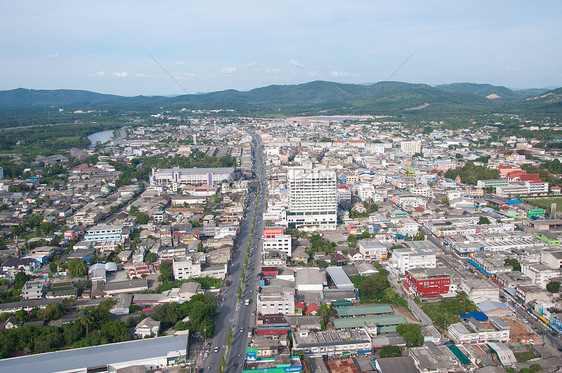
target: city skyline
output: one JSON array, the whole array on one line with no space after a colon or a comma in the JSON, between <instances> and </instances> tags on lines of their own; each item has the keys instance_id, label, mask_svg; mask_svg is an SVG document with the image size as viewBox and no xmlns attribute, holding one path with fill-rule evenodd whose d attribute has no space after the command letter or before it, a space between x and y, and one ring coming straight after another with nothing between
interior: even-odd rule
<instances>
[{"instance_id":1,"label":"city skyline","mask_svg":"<svg viewBox=\"0 0 562 373\"><path fill-rule=\"evenodd\" d=\"M7 3L1 4L0 71L0 89L28 88L39 89L80 89L123 95L174 95L232 89L244 91L273 84L295 84L318 80L360 84L391 80L435 85L458 82L486 83L514 88L562 87L562 76L557 65L561 52L554 47L562 34L558 19L562 5L551 0L538 6L524 2L460 2L436 1L429 6L410 1L398 2L383 1L317 2L298 3L293 1L271 4L256 2L231 3L222 1L191 4L173 1L159 7L148 1L115 3L103 2L85 3L80 7L67 1L48 3L34 1L26 4Z\"/></svg>"}]
</instances>

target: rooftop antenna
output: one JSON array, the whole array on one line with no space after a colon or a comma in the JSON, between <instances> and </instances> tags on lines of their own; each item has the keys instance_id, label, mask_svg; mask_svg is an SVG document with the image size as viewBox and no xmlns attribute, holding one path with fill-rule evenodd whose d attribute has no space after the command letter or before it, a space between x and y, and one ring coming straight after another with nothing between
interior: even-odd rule
<instances>
[{"instance_id":1,"label":"rooftop antenna","mask_svg":"<svg viewBox=\"0 0 562 373\"><path fill-rule=\"evenodd\" d=\"M178 82L178 80L173 77L157 60L147 51L145 51L160 68L177 84L187 95L189 94L185 88Z\"/></svg>"}]
</instances>

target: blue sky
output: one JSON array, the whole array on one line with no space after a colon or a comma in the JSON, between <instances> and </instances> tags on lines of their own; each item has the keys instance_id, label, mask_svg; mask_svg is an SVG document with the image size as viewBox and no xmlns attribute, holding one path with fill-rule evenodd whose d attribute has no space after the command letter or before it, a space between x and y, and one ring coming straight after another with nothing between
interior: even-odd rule
<instances>
[{"instance_id":1,"label":"blue sky","mask_svg":"<svg viewBox=\"0 0 562 373\"><path fill-rule=\"evenodd\" d=\"M184 93L175 80L190 93L205 92L228 89L246 90L273 84L292 84L320 80L354 83L378 82L387 79L409 56L414 54L391 79L398 81L433 84L460 82L487 83L515 88L562 87L562 50L561 1L483 1L475 0L409 1L404 0L290 1L207 0L203 1L103 1L31 0L0 2L0 89L26 88L43 89L82 89L124 95L175 95ZM160 63L173 80L150 56Z\"/></svg>"}]
</instances>

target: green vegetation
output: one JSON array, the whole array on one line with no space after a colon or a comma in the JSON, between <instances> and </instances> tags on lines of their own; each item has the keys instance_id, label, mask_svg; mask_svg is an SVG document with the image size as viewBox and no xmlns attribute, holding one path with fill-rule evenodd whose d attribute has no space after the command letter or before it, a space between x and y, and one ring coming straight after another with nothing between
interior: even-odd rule
<instances>
[{"instance_id":1,"label":"green vegetation","mask_svg":"<svg viewBox=\"0 0 562 373\"><path fill-rule=\"evenodd\" d=\"M129 211L129 215L134 216L135 216L139 224L144 224L148 223L150 219L149 215L145 213L138 210L139 209L134 206L131 206Z\"/></svg>"},{"instance_id":2,"label":"green vegetation","mask_svg":"<svg viewBox=\"0 0 562 373\"><path fill-rule=\"evenodd\" d=\"M335 243L328 240L317 234L313 234L310 238L311 248L306 251L308 255L312 256L318 252L333 253L336 245Z\"/></svg>"},{"instance_id":3,"label":"green vegetation","mask_svg":"<svg viewBox=\"0 0 562 373\"><path fill-rule=\"evenodd\" d=\"M119 162L110 161L109 163L120 173L116 183L117 187L131 184L133 179L140 181L148 181L152 168L165 168L178 167L182 168L227 167L235 167L237 164L236 158L229 156L225 156L218 158L208 156L204 153L199 151L189 156L179 156L167 158L141 157L133 159L130 164Z\"/></svg>"},{"instance_id":4,"label":"green vegetation","mask_svg":"<svg viewBox=\"0 0 562 373\"><path fill-rule=\"evenodd\" d=\"M402 356L401 351L401 349L397 346L383 346L380 351L379 354L379 358L399 357Z\"/></svg>"},{"instance_id":5,"label":"green vegetation","mask_svg":"<svg viewBox=\"0 0 562 373\"><path fill-rule=\"evenodd\" d=\"M172 265L169 263L164 261L162 262L161 262L158 268L158 269L160 273L159 280L164 284L169 283L174 281Z\"/></svg>"},{"instance_id":6,"label":"green vegetation","mask_svg":"<svg viewBox=\"0 0 562 373\"><path fill-rule=\"evenodd\" d=\"M354 275L350 277L355 287L359 289L360 303L389 303L401 306L407 306L406 300L400 297L391 287L387 277L389 272L378 264L375 264L380 273L374 275L368 276Z\"/></svg>"},{"instance_id":7,"label":"green vegetation","mask_svg":"<svg viewBox=\"0 0 562 373\"><path fill-rule=\"evenodd\" d=\"M462 183L472 185L476 185L477 181L480 180L495 179L499 177L499 170L491 169L485 166L478 166L474 165L474 162L468 162L461 168L457 168L448 170L444 176L450 179L454 179L459 175Z\"/></svg>"},{"instance_id":8,"label":"green vegetation","mask_svg":"<svg viewBox=\"0 0 562 373\"><path fill-rule=\"evenodd\" d=\"M357 218L365 218L369 217L369 215L375 212L379 209L378 205L375 203L370 203L366 202L365 201L364 206L367 211L365 212L358 212L354 210L350 210L350 218L354 219Z\"/></svg>"},{"instance_id":9,"label":"green vegetation","mask_svg":"<svg viewBox=\"0 0 562 373\"><path fill-rule=\"evenodd\" d=\"M442 329L449 325L460 321L459 315L469 312L478 311L477 307L469 300L465 292L460 292L456 297L452 298L443 299L438 302L432 303L423 303L421 306L426 315L434 322L435 326Z\"/></svg>"},{"instance_id":10,"label":"green vegetation","mask_svg":"<svg viewBox=\"0 0 562 373\"><path fill-rule=\"evenodd\" d=\"M86 264L83 260L76 258L68 260L67 265L68 270L70 275L73 277L83 277L87 275L88 268Z\"/></svg>"},{"instance_id":11,"label":"green vegetation","mask_svg":"<svg viewBox=\"0 0 562 373\"><path fill-rule=\"evenodd\" d=\"M559 293L560 289L560 282L556 281L552 281L548 283L546 289L551 293Z\"/></svg>"},{"instance_id":12,"label":"green vegetation","mask_svg":"<svg viewBox=\"0 0 562 373\"><path fill-rule=\"evenodd\" d=\"M513 269L511 270L516 271L521 271L521 266L518 260L514 258L508 258L504 260L504 264L512 266Z\"/></svg>"},{"instance_id":13,"label":"green vegetation","mask_svg":"<svg viewBox=\"0 0 562 373\"><path fill-rule=\"evenodd\" d=\"M124 323L117 321L112 321L109 311L114 302L110 300L104 300L99 306L86 308L82 313L79 320L68 323L58 327L36 326L28 326L0 331L0 357L5 358L16 352L20 352L33 354L54 351L69 348L77 348L130 340L131 336ZM60 312L60 305L54 305L43 311L37 311L37 315L46 320L56 317Z\"/></svg>"},{"instance_id":14,"label":"green vegetation","mask_svg":"<svg viewBox=\"0 0 562 373\"><path fill-rule=\"evenodd\" d=\"M520 352L514 352L514 355L518 363L519 362L526 362L534 358L539 357L535 352L531 351L524 351Z\"/></svg>"},{"instance_id":15,"label":"green vegetation","mask_svg":"<svg viewBox=\"0 0 562 373\"><path fill-rule=\"evenodd\" d=\"M408 347L413 347L422 346L424 343L424 337L421 332L421 325L417 324L401 324L396 327L396 331L405 339Z\"/></svg>"},{"instance_id":16,"label":"green vegetation","mask_svg":"<svg viewBox=\"0 0 562 373\"><path fill-rule=\"evenodd\" d=\"M549 186L562 186L562 179L559 178L553 175L545 168L545 162L539 167L529 164L522 164L521 169L525 170L527 173L534 174L538 173L541 180L549 182Z\"/></svg>"},{"instance_id":17,"label":"green vegetation","mask_svg":"<svg viewBox=\"0 0 562 373\"><path fill-rule=\"evenodd\" d=\"M548 212L551 213L550 209L552 203L556 203L557 207L558 207L562 208L562 197L559 197L555 198L533 199L526 199L525 202L543 209Z\"/></svg>"},{"instance_id":18,"label":"green vegetation","mask_svg":"<svg viewBox=\"0 0 562 373\"><path fill-rule=\"evenodd\" d=\"M485 216L480 216L479 219L478 224L481 225L486 225L491 224L489 218Z\"/></svg>"},{"instance_id":19,"label":"green vegetation","mask_svg":"<svg viewBox=\"0 0 562 373\"><path fill-rule=\"evenodd\" d=\"M318 309L317 314L320 318L320 322L321 330L326 330L327 327L329 323L330 317L332 312L328 305L326 304L321 304L320 308Z\"/></svg>"},{"instance_id":20,"label":"green vegetation","mask_svg":"<svg viewBox=\"0 0 562 373\"><path fill-rule=\"evenodd\" d=\"M533 364L528 368L524 368L519 371L519 373L532 373L539 372L543 370L541 366L538 364Z\"/></svg>"},{"instance_id":21,"label":"green vegetation","mask_svg":"<svg viewBox=\"0 0 562 373\"><path fill-rule=\"evenodd\" d=\"M215 329L214 318L217 314L216 310L217 308L213 295L209 293L204 294L196 294L188 301L181 304L175 303L167 303L156 306L150 316L156 320L161 321L161 325L164 330L175 325L189 315L189 320L185 326L193 332L197 332L201 334L206 333L206 337L213 336Z\"/></svg>"}]
</instances>

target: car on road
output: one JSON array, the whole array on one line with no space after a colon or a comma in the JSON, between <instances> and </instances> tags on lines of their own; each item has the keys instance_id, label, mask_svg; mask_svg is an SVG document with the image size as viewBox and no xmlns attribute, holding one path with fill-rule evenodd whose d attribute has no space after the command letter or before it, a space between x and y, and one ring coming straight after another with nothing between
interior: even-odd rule
<instances>
[{"instance_id":1,"label":"car on road","mask_svg":"<svg viewBox=\"0 0 562 373\"><path fill-rule=\"evenodd\" d=\"M217 346L214 348L214 352L217 353L219 350L219 346Z\"/></svg>"},{"instance_id":2,"label":"car on road","mask_svg":"<svg viewBox=\"0 0 562 373\"><path fill-rule=\"evenodd\" d=\"M207 358L209 355L210 354L206 351L204 354L204 358Z\"/></svg>"},{"instance_id":3,"label":"car on road","mask_svg":"<svg viewBox=\"0 0 562 373\"><path fill-rule=\"evenodd\" d=\"M244 329L242 326L239 331L241 332L239 333L243 333Z\"/></svg>"},{"instance_id":4,"label":"car on road","mask_svg":"<svg viewBox=\"0 0 562 373\"><path fill-rule=\"evenodd\" d=\"M236 363L235 364L234 362L233 367L235 370L238 366L238 364Z\"/></svg>"},{"instance_id":5,"label":"car on road","mask_svg":"<svg viewBox=\"0 0 562 373\"><path fill-rule=\"evenodd\" d=\"M256 312L254 309L251 314L253 315L251 316L254 316Z\"/></svg>"}]
</instances>

